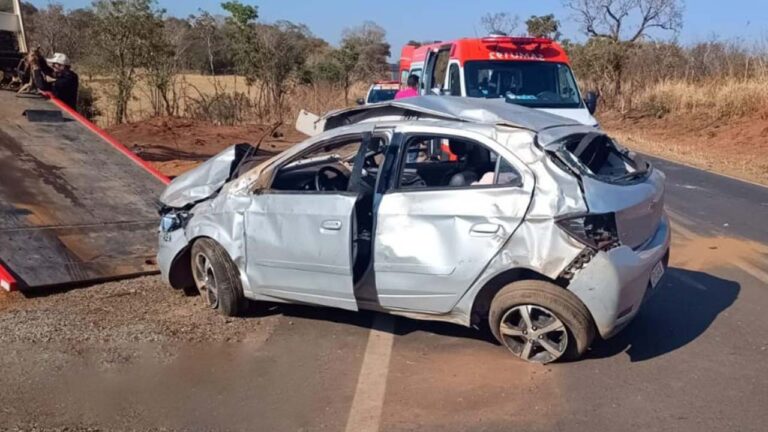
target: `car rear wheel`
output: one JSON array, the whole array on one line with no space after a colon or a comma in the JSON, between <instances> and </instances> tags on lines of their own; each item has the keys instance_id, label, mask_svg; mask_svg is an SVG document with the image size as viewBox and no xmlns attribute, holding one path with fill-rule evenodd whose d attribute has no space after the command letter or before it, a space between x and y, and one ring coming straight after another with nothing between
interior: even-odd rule
<instances>
[{"instance_id":1,"label":"car rear wheel","mask_svg":"<svg viewBox=\"0 0 768 432\"><path fill-rule=\"evenodd\" d=\"M594 338L594 325L590 314L581 301L569 291L549 282L534 280L513 282L500 290L492 301L489 313L489 325L496 339L518 358L533 363L549 363L559 360L575 360L585 353Z\"/></svg>"},{"instance_id":2,"label":"car rear wheel","mask_svg":"<svg viewBox=\"0 0 768 432\"><path fill-rule=\"evenodd\" d=\"M238 270L225 250L216 242L208 237L196 240L191 249L191 262L195 284L206 305L211 308L226 316L237 316L242 314L246 305Z\"/></svg>"}]
</instances>

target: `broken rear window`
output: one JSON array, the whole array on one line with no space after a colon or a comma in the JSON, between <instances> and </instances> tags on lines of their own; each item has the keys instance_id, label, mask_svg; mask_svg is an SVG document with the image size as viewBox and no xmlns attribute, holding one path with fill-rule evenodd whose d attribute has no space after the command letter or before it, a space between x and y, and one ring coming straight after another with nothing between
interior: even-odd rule
<instances>
[{"instance_id":1,"label":"broken rear window","mask_svg":"<svg viewBox=\"0 0 768 432\"><path fill-rule=\"evenodd\" d=\"M579 173L593 176L601 180L611 182L631 182L635 180L642 180L650 170L650 164L638 156L618 146L610 137L602 133L596 132L585 134L578 134L565 138L554 153L561 161L566 163L569 168Z\"/></svg>"}]
</instances>

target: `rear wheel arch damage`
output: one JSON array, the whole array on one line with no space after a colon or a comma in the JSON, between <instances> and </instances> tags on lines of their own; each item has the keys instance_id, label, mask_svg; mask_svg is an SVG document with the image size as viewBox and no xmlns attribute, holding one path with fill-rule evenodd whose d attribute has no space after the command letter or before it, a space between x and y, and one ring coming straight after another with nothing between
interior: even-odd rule
<instances>
[{"instance_id":1,"label":"rear wheel arch damage","mask_svg":"<svg viewBox=\"0 0 768 432\"><path fill-rule=\"evenodd\" d=\"M524 280L508 284L497 293L493 299L488 317L488 324L495 338L514 354L525 361L547 363L562 359L569 360L576 360L585 353L594 339L596 332L594 322L586 306L571 292L551 282L539 280Z\"/></svg>"},{"instance_id":2,"label":"rear wheel arch damage","mask_svg":"<svg viewBox=\"0 0 768 432\"><path fill-rule=\"evenodd\" d=\"M523 267L517 267L501 272L489 280L477 293L473 302L470 317L470 326L477 329L481 329L488 325L488 316L493 299L501 290L512 283L526 281L540 281L549 283L571 294L581 303L577 296L569 291L567 285L569 281L559 278L556 280L549 277L529 268ZM594 328L594 319L590 311L584 306L590 321Z\"/></svg>"},{"instance_id":3,"label":"rear wheel arch damage","mask_svg":"<svg viewBox=\"0 0 768 432\"><path fill-rule=\"evenodd\" d=\"M539 280L554 283L558 283L550 278L534 270L523 267L519 267L506 270L498 274L492 278L478 291L472 304L472 308L470 318L470 325L475 328L480 328L486 325L491 303L496 294L507 285L514 282L528 280Z\"/></svg>"}]
</instances>

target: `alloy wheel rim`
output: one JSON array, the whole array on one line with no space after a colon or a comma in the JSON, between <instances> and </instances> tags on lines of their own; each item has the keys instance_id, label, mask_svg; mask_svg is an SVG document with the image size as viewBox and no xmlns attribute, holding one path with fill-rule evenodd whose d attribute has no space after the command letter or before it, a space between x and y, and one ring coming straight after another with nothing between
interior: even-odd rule
<instances>
[{"instance_id":1,"label":"alloy wheel rim","mask_svg":"<svg viewBox=\"0 0 768 432\"><path fill-rule=\"evenodd\" d=\"M548 363L558 360L565 352L568 345L568 333L565 325L553 312L541 306L528 304L515 306L507 311L501 319L499 330L504 344L514 355L528 362L541 363Z\"/></svg>"},{"instance_id":2,"label":"alloy wheel rim","mask_svg":"<svg viewBox=\"0 0 768 432\"><path fill-rule=\"evenodd\" d=\"M206 300L209 307L216 308L218 304L218 291L217 280L210 260L204 253L200 253L195 256L194 264L195 262L193 275L198 289L200 293Z\"/></svg>"}]
</instances>

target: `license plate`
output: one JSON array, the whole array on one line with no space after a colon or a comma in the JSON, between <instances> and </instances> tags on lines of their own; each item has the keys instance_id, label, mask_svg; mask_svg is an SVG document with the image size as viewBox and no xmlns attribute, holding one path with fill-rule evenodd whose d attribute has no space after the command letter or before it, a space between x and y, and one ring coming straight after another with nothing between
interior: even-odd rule
<instances>
[{"instance_id":1,"label":"license plate","mask_svg":"<svg viewBox=\"0 0 768 432\"><path fill-rule=\"evenodd\" d=\"M664 264L660 261L653 268L651 273L650 280L652 288L655 288L663 276L665 271Z\"/></svg>"}]
</instances>

